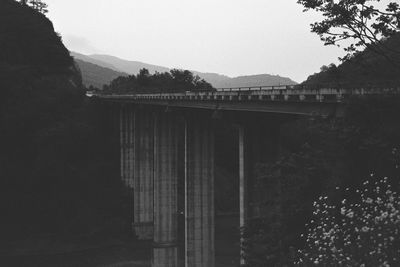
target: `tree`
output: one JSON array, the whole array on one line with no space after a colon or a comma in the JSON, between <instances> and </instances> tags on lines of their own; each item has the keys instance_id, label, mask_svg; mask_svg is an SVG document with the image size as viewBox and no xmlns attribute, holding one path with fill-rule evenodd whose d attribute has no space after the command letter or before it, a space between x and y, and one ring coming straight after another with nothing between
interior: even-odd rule
<instances>
[{"instance_id":1,"label":"tree","mask_svg":"<svg viewBox=\"0 0 400 267\"><path fill-rule=\"evenodd\" d=\"M341 0L337 1L329 0L298 0L297 2L305 7L304 11L314 10L323 14L324 20L311 24L311 31L317 33L326 45L339 45L343 41L349 40L351 43L346 42L346 46L344 49L347 53L341 60L343 61L351 58L361 50L367 48L371 51L384 57L390 61L392 53L400 54L400 50L396 50L389 48L385 45L385 40L399 32L400 32L400 7L398 3L394 1L387 3L386 8L379 8L381 0Z\"/></svg>"},{"instance_id":2,"label":"tree","mask_svg":"<svg viewBox=\"0 0 400 267\"><path fill-rule=\"evenodd\" d=\"M43 14L47 13L48 11L48 5L44 2L41 0L30 0L29 3L30 3L32 8L37 11ZM26 3L26 0L22 0L25 1Z\"/></svg>"}]
</instances>

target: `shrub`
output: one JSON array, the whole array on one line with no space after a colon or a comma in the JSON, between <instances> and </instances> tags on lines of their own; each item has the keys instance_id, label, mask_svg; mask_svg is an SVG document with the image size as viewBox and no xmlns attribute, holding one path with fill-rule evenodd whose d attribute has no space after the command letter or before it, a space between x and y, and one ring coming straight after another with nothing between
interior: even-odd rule
<instances>
[{"instance_id":1,"label":"shrub","mask_svg":"<svg viewBox=\"0 0 400 267\"><path fill-rule=\"evenodd\" d=\"M306 245L304 249L298 251L299 255L294 265L303 266L317 265L328 266L400 266L400 196L392 186L393 181L386 177L379 179L372 173L369 178L365 180L360 188L353 191L346 188L343 193L345 197L339 205L333 205L328 196L321 196L314 204L313 218L308 225L308 233L303 236ZM393 154L397 154L397 150L393 150Z\"/></svg>"}]
</instances>

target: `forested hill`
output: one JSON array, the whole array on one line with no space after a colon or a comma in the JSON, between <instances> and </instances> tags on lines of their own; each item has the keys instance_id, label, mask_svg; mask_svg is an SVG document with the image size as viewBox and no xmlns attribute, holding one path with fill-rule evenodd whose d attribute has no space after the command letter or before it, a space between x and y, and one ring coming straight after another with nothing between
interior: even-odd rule
<instances>
[{"instance_id":1,"label":"forested hill","mask_svg":"<svg viewBox=\"0 0 400 267\"><path fill-rule=\"evenodd\" d=\"M27 67L43 73L64 73L71 69L73 60L68 51L61 42L61 38L55 33L52 23L42 14L27 6L24 6L13 0L2 0L0 3L0 61L3 72L6 67L18 68Z\"/></svg>"},{"instance_id":2,"label":"forested hill","mask_svg":"<svg viewBox=\"0 0 400 267\"><path fill-rule=\"evenodd\" d=\"M121 72L108 68L78 59L75 59L76 64L77 63L82 74L82 81L85 86L89 88L91 86L97 88L101 88L105 85L111 83L109 82L121 76L128 76L128 74Z\"/></svg>"},{"instance_id":3,"label":"forested hill","mask_svg":"<svg viewBox=\"0 0 400 267\"><path fill-rule=\"evenodd\" d=\"M263 74L256 75L240 76L219 81L214 81L213 85L218 88L237 87L262 86L285 85L293 85L298 84L289 78L277 75Z\"/></svg>"},{"instance_id":4,"label":"forested hill","mask_svg":"<svg viewBox=\"0 0 400 267\"><path fill-rule=\"evenodd\" d=\"M400 33L386 40L384 43L387 52L385 56L377 54L367 49L357 55L352 59L342 63L338 67L333 64L321 67L321 72L310 75L304 83L307 84L321 84L344 85L349 86L356 85L361 86L359 85L400 84Z\"/></svg>"},{"instance_id":5,"label":"forested hill","mask_svg":"<svg viewBox=\"0 0 400 267\"><path fill-rule=\"evenodd\" d=\"M60 231L74 225L81 225L88 222L77 223L78 218L82 221L82 214L89 214L83 207L87 207L92 213L96 208L89 205L90 195L95 193L96 189L91 186L90 193L83 190L90 184L101 184L105 163L98 159L97 145L93 140L102 134L101 130L92 130L93 119L88 120L88 106L79 71L49 19L38 11L29 6L13 0L0 0L0 7L0 191L0 209L2 213L2 226L0 232L2 240L35 233ZM87 180L91 177L95 177L96 183ZM98 174L88 175L89 169ZM108 194L98 193L103 196Z\"/></svg>"}]
</instances>

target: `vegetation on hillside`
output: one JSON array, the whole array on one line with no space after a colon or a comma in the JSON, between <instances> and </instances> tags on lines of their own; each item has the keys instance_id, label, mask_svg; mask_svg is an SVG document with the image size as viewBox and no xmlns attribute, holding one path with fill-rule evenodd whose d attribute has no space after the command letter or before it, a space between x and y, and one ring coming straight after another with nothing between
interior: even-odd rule
<instances>
[{"instance_id":1,"label":"vegetation on hillside","mask_svg":"<svg viewBox=\"0 0 400 267\"><path fill-rule=\"evenodd\" d=\"M322 195L327 196L332 200L340 200L345 196L350 199L354 196L346 191L338 191L335 187L346 188L355 191L373 171L377 177L399 177L399 169L395 168L391 152L393 147L398 147L400 138L400 124L397 117L400 112L400 99L396 98L376 98L352 100L346 118L337 119L303 119L283 125L280 136L281 152L278 160L265 164L259 165L256 171L256 181L253 194L255 200L253 204L259 208L261 216L250 219L245 232L247 238L247 258L250 266L290 266L294 261L297 249L303 249L307 246L300 234L306 232L306 224L312 219L313 203ZM399 191L399 186L394 183L392 189Z\"/></svg>"},{"instance_id":2,"label":"vegetation on hillside","mask_svg":"<svg viewBox=\"0 0 400 267\"><path fill-rule=\"evenodd\" d=\"M342 42L346 44L345 50L347 54L341 59L344 61L350 59L355 55L366 48L377 55L381 56L388 61L400 67L400 61L393 60L390 55L393 53L400 54L400 46L388 47L385 43L385 39L394 35L400 32L400 5L395 1L383 1L379 4L380 0L351 0L341 1L321 0L317 1L313 0L298 0L297 2L305 7L305 11L312 10L319 12L323 15L322 20L311 24L311 31L319 35L325 45L340 45Z\"/></svg>"},{"instance_id":3,"label":"vegetation on hillside","mask_svg":"<svg viewBox=\"0 0 400 267\"><path fill-rule=\"evenodd\" d=\"M357 236L350 232L354 230L353 224L362 229L361 223L372 225L374 221L363 213L364 203L357 202L362 184L372 171L378 177L394 177L389 185L394 190L383 192L379 198L372 198L379 201L389 199L395 191L399 192L400 187L395 178L399 177L399 169L393 164L391 150L399 146L400 134L400 124L397 117L400 112L400 98L375 97L350 100L345 118L311 119L304 119L284 125L281 130L282 153L277 161L258 166L255 189L255 205L261 210L260 217L250 219L243 233L246 238L246 257L248 266L291 266L295 261L301 266L387 266L398 263L398 234L388 234L395 228L400 231L398 221L394 224L376 224L377 229L372 230L371 235L359 235L360 240L354 240ZM339 67L333 64L321 67L321 72L310 76L303 84L329 86L342 88L371 87L385 88L400 85L400 69L396 64L400 59L400 41L398 13L400 7L395 3L391 3L386 11L376 10L373 5L366 6L376 1L328 1L298 0L307 9L314 9L323 13L323 20L312 25L312 31L318 34L327 45L337 44L342 40L354 40L346 50L347 54ZM343 204L345 216L354 216L343 223L339 220L343 217L331 206L345 198L349 201L351 205ZM376 212L384 214L382 207L376 206ZM302 233L308 233L305 238L300 237ZM296 256L298 249L301 253L300 258ZM357 24L354 29L345 29L354 26L353 22ZM347 190L340 190L336 188L350 188ZM393 204L398 210L398 202ZM357 35L357 31L362 31L361 35ZM363 254L372 252L367 257ZM332 245L332 237L336 243ZM328 205L326 199L330 200Z\"/></svg>"},{"instance_id":4,"label":"vegetation on hillside","mask_svg":"<svg viewBox=\"0 0 400 267\"><path fill-rule=\"evenodd\" d=\"M228 77L228 76L215 73L207 73L195 71L191 71L194 76L198 76L208 82L215 88L227 88L240 87L261 86L288 85L297 84L289 78L276 75L264 74L240 76L236 77ZM171 71L168 68L135 61L124 60L116 57L105 55L83 55L75 52L71 52L75 59L79 59L78 64L83 63L83 67L81 65L83 80L90 80L90 77L85 77L91 73L86 73L84 64L86 62L94 64L104 68L111 69L118 72L122 72L135 75L143 68L149 70L149 73L153 73L157 72L162 73Z\"/></svg>"},{"instance_id":5,"label":"vegetation on hillside","mask_svg":"<svg viewBox=\"0 0 400 267\"><path fill-rule=\"evenodd\" d=\"M2 213L2 226L0 232L3 241L9 238L16 238L37 233L70 233L88 232L99 228L105 221L106 217L115 215L124 206L120 203L116 204L121 193L113 194L119 189L118 176L118 157L113 154L112 133L103 123L106 117L102 110L87 102L79 71L74 65L73 60L55 32L52 24L44 15L29 7L12 0L1 0L0 5L0 88L1 92L0 105L0 209Z\"/></svg>"},{"instance_id":6,"label":"vegetation on hillside","mask_svg":"<svg viewBox=\"0 0 400 267\"><path fill-rule=\"evenodd\" d=\"M302 235L304 241L307 245L304 249L298 251L299 255L295 262L298 266L320 265L327 266L398 266L400 262L400 251L399 247L400 237L400 197L398 193L398 186L392 189L392 184L398 185L398 177L384 177L378 178L372 173L358 188L353 191L337 187L337 191L342 191L343 197L340 201L335 201L326 196L320 196L313 204L313 214L306 233ZM393 156L398 157L397 149L393 149Z\"/></svg>"},{"instance_id":7,"label":"vegetation on hillside","mask_svg":"<svg viewBox=\"0 0 400 267\"><path fill-rule=\"evenodd\" d=\"M309 76L306 81L302 82L305 84L326 84L343 87L360 86L372 86L381 87L399 85L400 81L400 67L395 66L385 58L375 53L368 48L365 50L357 54L352 58L343 62L343 63L338 66L331 64L328 66L321 67L321 72ZM396 34L383 42L387 48L399 49L400 45L400 34ZM387 55L394 61L400 61L400 53L391 52L387 52Z\"/></svg>"},{"instance_id":8,"label":"vegetation on hillside","mask_svg":"<svg viewBox=\"0 0 400 267\"><path fill-rule=\"evenodd\" d=\"M128 74L116 71L109 68L101 67L101 66L78 59L75 58L75 62L77 63L82 74L82 81L85 86L90 89L93 88L102 89L104 85L108 85L111 81L121 76L128 76Z\"/></svg>"},{"instance_id":9,"label":"vegetation on hillside","mask_svg":"<svg viewBox=\"0 0 400 267\"><path fill-rule=\"evenodd\" d=\"M130 75L127 77L119 77L111 82L109 86L104 86L103 91L105 93L147 93L174 92L197 91L202 91L213 90L213 86L188 70L180 70L174 69L169 72L150 74L147 69L141 69L137 75Z\"/></svg>"}]
</instances>

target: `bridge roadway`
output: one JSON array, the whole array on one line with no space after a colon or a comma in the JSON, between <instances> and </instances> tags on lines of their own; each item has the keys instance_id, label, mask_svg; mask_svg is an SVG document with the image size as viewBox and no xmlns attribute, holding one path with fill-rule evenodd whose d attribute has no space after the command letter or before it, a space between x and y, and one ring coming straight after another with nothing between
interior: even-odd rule
<instances>
[{"instance_id":1,"label":"bridge roadway","mask_svg":"<svg viewBox=\"0 0 400 267\"><path fill-rule=\"evenodd\" d=\"M117 122L120 142L120 171L121 179L129 190L133 192L132 229L139 239L152 240L154 245L152 267L180 267L180 259L184 258L186 267L215 267L214 183L215 177L215 138L216 128L229 123L236 132L236 144L239 184L237 191L239 195L240 226L245 227L249 217L257 215L249 203L253 186L255 166L259 163L267 163L276 159L279 152L279 129L286 117L295 118L299 115L338 115L338 108L343 108L351 96L382 95L390 96L399 95L400 88L343 90L339 89L312 89L292 87L262 88L236 88L205 92L160 93L156 94L97 94L94 99L111 104L106 107L115 111L115 117L112 123ZM184 255L179 255L178 246L178 220L179 208L178 188L184 188L185 246ZM234 121L227 117L213 118L216 110L234 111ZM237 254L243 256L242 251ZM241 257L241 264L245 263Z\"/></svg>"},{"instance_id":2,"label":"bridge roadway","mask_svg":"<svg viewBox=\"0 0 400 267\"><path fill-rule=\"evenodd\" d=\"M381 95L388 96L400 94L400 87L395 87L377 88L373 87L359 88L308 88L304 86L295 85L285 86L269 86L226 88L215 89L217 91L203 91L195 92L191 91L172 93L127 94L96 94L95 96L102 99L117 102L133 103L140 104L190 108L198 108L216 110L247 111L254 112L264 112L284 114L307 115L315 115L326 116L342 114L343 109L348 99L353 97L374 96Z\"/></svg>"}]
</instances>

